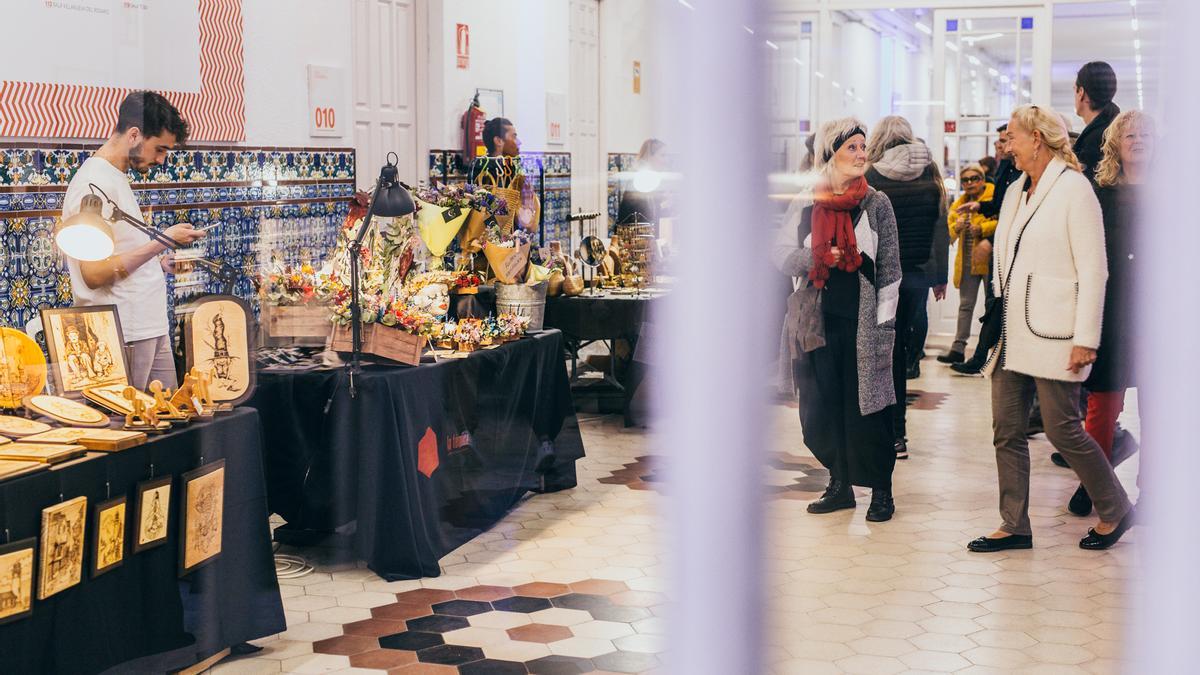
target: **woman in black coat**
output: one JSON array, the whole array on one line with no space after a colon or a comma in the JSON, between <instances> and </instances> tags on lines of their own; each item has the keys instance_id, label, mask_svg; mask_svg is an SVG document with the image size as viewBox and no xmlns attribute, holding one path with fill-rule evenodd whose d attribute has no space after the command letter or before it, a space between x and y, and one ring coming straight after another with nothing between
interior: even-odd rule
<instances>
[{"instance_id":1,"label":"woman in black coat","mask_svg":"<svg viewBox=\"0 0 1200 675\"><path fill-rule=\"evenodd\" d=\"M1117 420L1123 409L1126 389L1136 386L1136 349L1138 324L1134 319L1134 298L1137 292L1136 259L1137 228L1139 221L1138 198L1142 183L1146 180L1154 145L1154 124L1153 119L1136 109L1118 114L1105 132L1101 159L1096 170L1096 191L1103 213L1108 272L1101 338L1096 361L1084 385L1088 393L1085 427L1115 466L1128 457L1113 455ZM1081 499L1091 505L1081 485L1072 501L1072 512L1080 513L1076 506Z\"/></svg>"}]
</instances>

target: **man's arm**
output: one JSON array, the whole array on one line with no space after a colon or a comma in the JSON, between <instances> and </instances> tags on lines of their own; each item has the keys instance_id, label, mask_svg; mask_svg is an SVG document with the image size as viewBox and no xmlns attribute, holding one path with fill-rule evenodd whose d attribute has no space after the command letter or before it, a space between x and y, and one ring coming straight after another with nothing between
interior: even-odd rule
<instances>
[{"instance_id":1,"label":"man's arm","mask_svg":"<svg viewBox=\"0 0 1200 675\"><path fill-rule=\"evenodd\" d=\"M165 245L154 240L132 250L115 254L101 261L80 261L80 271L85 284L92 289L96 289L109 286L123 279L167 249ZM195 230L190 223L183 223L172 226L163 232L167 237L176 241L183 247L205 236L205 232Z\"/></svg>"}]
</instances>

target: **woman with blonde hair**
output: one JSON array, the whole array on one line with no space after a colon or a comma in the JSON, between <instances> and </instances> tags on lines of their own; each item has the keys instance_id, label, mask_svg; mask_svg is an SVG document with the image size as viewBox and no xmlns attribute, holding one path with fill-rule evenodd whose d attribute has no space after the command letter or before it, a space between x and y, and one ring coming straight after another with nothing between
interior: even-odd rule
<instances>
[{"instance_id":1,"label":"woman with blonde hair","mask_svg":"<svg viewBox=\"0 0 1200 675\"><path fill-rule=\"evenodd\" d=\"M955 337L950 352L937 358L940 363L962 363L965 359L965 351L971 328L980 288L985 284L990 268L990 246L977 250L978 244L992 237L996 227L996 219L987 217L978 211L974 212L961 208L964 204L989 202L993 199L995 186L986 181L987 173L981 165L972 163L960 169L959 178L963 191L950 207L947 223L951 244L957 242L957 250L952 279L955 286L960 292L960 302ZM986 255L978 255L982 250Z\"/></svg>"},{"instance_id":2,"label":"woman with blonde hair","mask_svg":"<svg viewBox=\"0 0 1200 675\"><path fill-rule=\"evenodd\" d=\"M992 380L993 429L999 482L1001 526L994 534L977 538L967 546L973 552L1032 548L1032 532L1028 513L1030 462L1027 437L1028 415L1035 390L1049 440L1064 457L1094 500L1100 520L1078 544L1086 550L1111 548L1133 524L1133 507L1099 445L1084 430L1079 408L1081 384L1088 376L1100 343L1107 270L1102 218L1099 203L1069 144L1067 133L1054 110L1024 105L1013 112L1008 128L1010 153L1023 174L1006 193L994 240L994 288L1002 309L1002 338L988 365Z\"/></svg>"},{"instance_id":3,"label":"woman with blonde hair","mask_svg":"<svg viewBox=\"0 0 1200 675\"><path fill-rule=\"evenodd\" d=\"M1088 393L1085 428L1115 468L1135 450L1133 442L1115 443L1117 420L1123 409L1126 388L1136 386L1135 351L1138 323L1133 320L1137 276L1135 271L1138 209L1138 196L1147 178L1155 144L1155 130L1152 118L1138 110L1130 110L1117 114L1104 133L1100 160L1095 174L1097 199L1102 207L1108 270L1100 345L1095 362L1084 386ZM1069 503L1070 510L1077 515L1086 516L1092 511L1092 502L1085 487L1081 484Z\"/></svg>"},{"instance_id":4,"label":"woman with blonde hair","mask_svg":"<svg viewBox=\"0 0 1200 675\"><path fill-rule=\"evenodd\" d=\"M872 500L865 517L870 521L889 521L895 510L890 484L895 464L890 409L896 400L891 379L894 323L900 275L895 219L887 196L868 186L864 176L867 166L866 127L853 117L825 122L815 141L815 165L820 177L811 194L802 194L791 203L771 251L772 262L783 273L799 279L797 289L790 298L781 338L780 373L791 394L798 394L804 443L830 472L830 481L823 495L806 508L817 515L856 507L853 485L872 488Z\"/></svg>"}]
</instances>

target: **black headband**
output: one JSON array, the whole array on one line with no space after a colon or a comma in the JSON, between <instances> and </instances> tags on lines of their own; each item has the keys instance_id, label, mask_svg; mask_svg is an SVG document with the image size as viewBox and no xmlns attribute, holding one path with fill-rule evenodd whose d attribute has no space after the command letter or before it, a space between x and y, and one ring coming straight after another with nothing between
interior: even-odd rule
<instances>
[{"instance_id":1,"label":"black headband","mask_svg":"<svg viewBox=\"0 0 1200 675\"><path fill-rule=\"evenodd\" d=\"M866 136L866 132L861 127L856 126L851 129L838 136L833 142L831 151L826 152L825 161L827 162L831 160L833 155L852 137L856 135L861 135Z\"/></svg>"}]
</instances>

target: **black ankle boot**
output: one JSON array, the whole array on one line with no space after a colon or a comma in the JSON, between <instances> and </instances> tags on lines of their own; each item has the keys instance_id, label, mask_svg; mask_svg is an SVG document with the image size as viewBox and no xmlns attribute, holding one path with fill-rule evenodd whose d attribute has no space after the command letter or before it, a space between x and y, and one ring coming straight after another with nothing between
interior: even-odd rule
<instances>
[{"instance_id":1,"label":"black ankle boot","mask_svg":"<svg viewBox=\"0 0 1200 675\"><path fill-rule=\"evenodd\" d=\"M1069 511L1075 515L1081 517L1086 517L1092 512L1093 506L1092 500L1083 485L1081 483L1071 498L1068 505Z\"/></svg>"},{"instance_id":2,"label":"black ankle boot","mask_svg":"<svg viewBox=\"0 0 1200 675\"><path fill-rule=\"evenodd\" d=\"M866 515L866 520L873 522L881 522L890 520L894 514L895 510L894 500L890 488L875 488L872 493L872 499Z\"/></svg>"},{"instance_id":3,"label":"black ankle boot","mask_svg":"<svg viewBox=\"0 0 1200 675\"><path fill-rule=\"evenodd\" d=\"M824 514L840 510L856 508L856 504L852 488L849 484L835 478L831 478L830 482L822 496L808 505L807 512L815 514Z\"/></svg>"}]
</instances>

